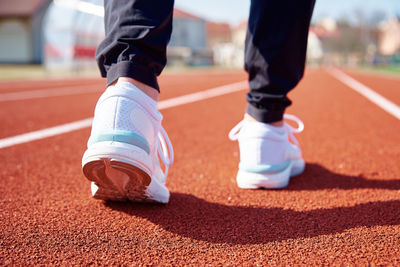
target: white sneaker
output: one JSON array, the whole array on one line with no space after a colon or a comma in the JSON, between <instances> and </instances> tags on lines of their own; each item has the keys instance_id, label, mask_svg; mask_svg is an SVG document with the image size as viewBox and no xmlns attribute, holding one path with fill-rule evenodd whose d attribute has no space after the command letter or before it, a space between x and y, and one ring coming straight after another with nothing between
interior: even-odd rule
<instances>
[{"instance_id":1,"label":"white sneaker","mask_svg":"<svg viewBox=\"0 0 400 267\"><path fill-rule=\"evenodd\" d=\"M114 86L109 86L97 102L91 133L88 143L88 147L82 158L83 173L91 181L92 195L96 198L105 200L149 202L167 203L170 195L165 183L168 172L168 168L173 162L173 149L167 134L161 125L162 115L158 112L157 103L133 85L127 82L119 82ZM159 157L165 166L165 172L161 169Z\"/></svg>"},{"instance_id":2,"label":"white sneaker","mask_svg":"<svg viewBox=\"0 0 400 267\"><path fill-rule=\"evenodd\" d=\"M240 188L248 189L263 188L271 189L278 188L283 188L287 186L291 177L301 174L304 171L305 163L302 157L299 145L293 134L302 132L304 128L303 122L295 116L285 114L284 118L297 122L299 128L295 129L286 123L281 127L273 126L265 123L248 121L242 121L230 131L229 136L230 140L239 140L240 158L239 170L237 174L237 183Z\"/></svg>"}]
</instances>

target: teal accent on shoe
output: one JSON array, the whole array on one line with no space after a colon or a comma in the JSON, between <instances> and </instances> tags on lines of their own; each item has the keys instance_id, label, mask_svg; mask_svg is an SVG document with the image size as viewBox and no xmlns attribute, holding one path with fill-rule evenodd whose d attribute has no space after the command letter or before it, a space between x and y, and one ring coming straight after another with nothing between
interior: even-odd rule
<instances>
[{"instance_id":1,"label":"teal accent on shoe","mask_svg":"<svg viewBox=\"0 0 400 267\"><path fill-rule=\"evenodd\" d=\"M109 131L103 132L99 134L95 134L90 137L88 142L88 146L92 145L94 143L106 141L113 141L130 144L138 147L150 154L150 148L148 143L146 139L139 135L133 132L120 130L115 130L113 131Z\"/></svg>"},{"instance_id":2,"label":"teal accent on shoe","mask_svg":"<svg viewBox=\"0 0 400 267\"><path fill-rule=\"evenodd\" d=\"M291 161L289 160L280 164L276 164L270 165L267 164L263 165L259 165L251 166L240 163L239 165L239 169L247 172L258 173L267 173L265 172L271 173L275 173L283 171L290 166Z\"/></svg>"}]
</instances>

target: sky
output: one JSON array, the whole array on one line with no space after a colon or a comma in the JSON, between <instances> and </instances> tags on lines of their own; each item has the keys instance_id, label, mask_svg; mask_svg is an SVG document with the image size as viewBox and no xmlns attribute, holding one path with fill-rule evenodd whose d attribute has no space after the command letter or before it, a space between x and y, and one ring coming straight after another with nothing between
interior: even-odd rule
<instances>
[{"instance_id":1,"label":"sky","mask_svg":"<svg viewBox=\"0 0 400 267\"><path fill-rule=\"evenodd\" d=\"M249 11L250 0L175 0L175 6L209 20L217 22L227 22L234 25L247 18ZM400 16L400 0L317 0L314 11L313 20L315 21L321 18L327 17L338 18L345 16L349 17L354 10L359 8L364 9L365 13L370 13L376 10L381 10L385 12L389 18L396 15Z\"/></svg>"}]
</instances>

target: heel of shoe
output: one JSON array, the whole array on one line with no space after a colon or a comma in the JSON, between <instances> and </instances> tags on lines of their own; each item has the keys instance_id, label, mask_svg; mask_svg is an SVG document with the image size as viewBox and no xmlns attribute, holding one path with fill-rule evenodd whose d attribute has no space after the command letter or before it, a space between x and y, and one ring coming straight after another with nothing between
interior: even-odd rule
<instances>
[{"instance_id":1,"label":"heel of shoe","mask_svg":"<svg viewBox=\"0 0 400 267\"><path fill-rule=\"evenodd\" d=\"M152 160L147 152L138 147L123 143L106 141L93 144L86 150L82 160L82 166L84 175L91 181L92 196L98 199L118 201L149 202L168 203L170 194L166 186L155 177L156 173L151 172L149 169Z\"/></svg>"},{"instance_id":2,"label":"heel of shoe","mask_svg":"<svg viewBox=\"0 0 400 267\"><path fill-rule=\"evenodd\" d=\"M277 189L286 187L288 184L291 176L292 162L288 167L281 171L273 173L271 172L252 172L239 169L237 176L237 184L239 188L246 189L255 189L259 188L272 189Z\"/></svg>"},{"instance_id":3,"label":"heel of shoe","mask_svg":"<svg viewBox=\"0 0 400 267\"><path fill-rule=\"evenodd\" d=\"M92 183L92 196L99 199L121 201L129 199L136 201L143 201L147 198L146 193L146 189L149 185L151 181L151 174L150 169L151 159L149 155L140 148L128 144L106 141L93 144L85 151L82 160L82 166L83 172L87 179L94 182L94 187Z\"/></svg>"},{"instance_id":4,"label":"heel of shoe","mask_svg":"<svg viewBox=\"0 0 400 267\"><path fill-rule=\"evenodd\" d=\"M133 165L140 169L146 173L151 177L151 158L149 154L145 151L139 147L132 145L119 142L111 141L105 141L92 144L85 152L82 159L82 167L91 162L101 160L105 158L108 159L112 159L129 164Z\"/></svg>"}]
</instances>

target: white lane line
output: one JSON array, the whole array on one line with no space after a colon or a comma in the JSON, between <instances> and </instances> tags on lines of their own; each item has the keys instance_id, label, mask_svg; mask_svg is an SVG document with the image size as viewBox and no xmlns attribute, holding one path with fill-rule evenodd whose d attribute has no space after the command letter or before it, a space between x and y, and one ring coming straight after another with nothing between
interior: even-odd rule
<instances>
[{"instance_id":1,"label":"white lane line","mask_svg":"<svg viewBox=\"0 0 400 267\"><path fill-rule=\"evenodd\" d=\"M245 89L249 86L247 81L242 81L240 82L234 83L203 91L198 92L169 99L162 101L160 101L158 105L159 109L165 109L171 107L177 106L202 100L215 97L221 95L231 93Z\"/></svg>"},{"instance_id":2,"label":"white lane line","mask_svg":"<svg viewBox=\"0 0 400 267\"><path fill-rule=\"evenodd\" d=\"M394 103L374 91L370 88L364 85L343 72L334 68L332 68L327 70L331 75L343 83L363 96L387 112L395 117L400 120L400 107Z\"/></svg>"},{"instance_id":3,"label":"white lane line","mask_svg":"<svg viewBox=\"0 0 400 267\"><path fill-rule=\"evenodd\" d=\"M93 118L89 118L81 120L56 126L26 133L24 134L14 136L0 139L0 149L45 138L62 134L89 127L91 126ZM159 102L159 109L165 109L190 103L210 98L243 90L248 88L247 80L210 89L203 91L190 94L182 96L172 98L165 100Z\"/></svg>"},{"instance_id":4,"label":"white lane line","mask_svg":"<svg viewBox=\"0 0 400 267\"><path fill-rule=\"evenodd\" d=\"M3 148L13 146L19 144L25 143L61 134L66 133L88 127L91 125L93 118L88 118L70 123L69 123L48 128L27 133L23 134L2 139L0 139L0 149Z\"/></svg>"},{"instance_id":5,"label":"white lane line","mask_svg":"<svg viewBox=\"0 0 400 267\"><path fill-rule=\"evenodd\" d=\"M94 92L100 92L104 90L97 86L86 86L84 87L80 85L78 86L59 89L51 89L37 90L17 92L5 93L0 93L0 102L31 99L43 98L57 96L76 95L89 93Z\"/></svg>"}]
</instances>

